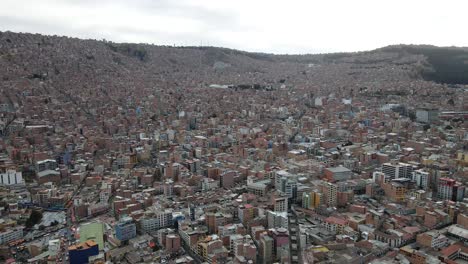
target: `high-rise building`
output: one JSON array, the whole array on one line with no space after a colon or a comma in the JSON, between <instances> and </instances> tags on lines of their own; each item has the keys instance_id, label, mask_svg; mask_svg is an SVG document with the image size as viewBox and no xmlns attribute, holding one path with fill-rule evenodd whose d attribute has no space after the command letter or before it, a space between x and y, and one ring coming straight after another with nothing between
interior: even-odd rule
<instances>
[{"instance_id":1,"label":"high-rise building","mask_svg":"<svg viewBox=\"0 0 468 264\"><path fill-rule=\"evenodd\" d=\"M302 196L302 207L307 209L311 209L316 208L321 204L322 200L322 194L316 191L312 191L314 192L304 192Z\"/></svg>"},{"instance_id":2,"label":"high-rise building","mask_svg":"<svg viewBox=\"0 0 468 264\"><path fill-rule=\"evenodd\" d=\"M310 209L312 207L311 202L311 194L309 193L304 192L302 196L302 207L308 209Z\"/></svg>"},{"instance_id":3,"label":"high-rise building","mask_svg":"<svg viewBox=\"0 0 468 264\"><path fill-rule=\"evenodd\" d=\"M288 230L284 228L279 228L277 229L272 229L269 231L269 235L273 238L274 244L274 255L277 257L281 256L280 255L280 250L284 247L288 247L289 243L289 237Z\"/></svg>"},{"instance_id":4,"label":"high-rise building","mask_svg":"<svg viewBox=\"0 0 468 264\"><path fill-rule=\"evenodd\" d=\"M17 172L14 170L8 170L4 173L1 173L0 176L0 185L8 185L6 186L13 185L17 185L24 184L24 182L22 176L22 172Z\"/></svg>"},{"instance_id":5,"label":"high-rise building","mask_svg":"<svg viewBox=\"0 0 468 264\"><path fill-rule=\"evenodd\" d=\"M179 235L177 234L168 234L166 237L165 243L165 247L167 251L171 252L175 252L179 250L181 246L181 239Z\"/></svg>"},{"instance_id":6,"label":"high-rise building","mask_svg":"<svg viewBox=\"0 0 468 264\"><path fill-rule=\"evenodd\" d=\"M385 183L382 186L386 196L391 200L395 202L403 202L405 199L407 188L402 184L401 183L392 181L393 182Z\"/></svg>"},{"instance_id":7,"label":"high-rise building","mask_svg":"<svg viewBox=\"0 0 468 264\"><path fill-rule=\"evenodd\" d=\"M246 205L240 205L238 208L238 217L241 222L245 225L251 220L255 218L255 211L256 213L255 207L249 204L244 204Z\"/></svg>"},{"instance_id":8,"label":"high-rise building","mask_svg":"<svg viewBox=\"0 0 468 264\"><path fill-rule=\"evenodd\" d=\"M438 120L439 111L436 109L426 108L416 109L416 121L423 123L431 123L437 120Z\"/></svg>"},{"instance_id":9,"label":"high-rise building","mask_svg":"<svg viewBox=\"0 0 468 264\"><path fill-rule=\"evenodd\" d=\"M456 183L457 182L453 179L447 178L441 178L439 179L438 190L438 198L444 200L451 200L452 198L453 193L453 189Z\"/></svg>"},{"instance_id":10,"label":"high-rise building","mask_svg":"<svg viewBox=\"0 0 468 264\"><path fill-rule=\"evenodd\" d=\"M275 212L287 212L288 208L288 200L286 196L285 196L279 195L281 196L273 196L272 200L273 206Z\"/></svg>"},{"instance_id":11,"label":"high-rise building","mask_svg":"<svg viewBox=\"0 0 468 264\"><path fill-rule=\"evenodd\" d=\"M465 189L466 189L464 185L458 182L457 182L453 188L452 197L452 201L463 201L465 194Z\"/></svg>"},{"instance_id":12,"label":"high-rise building","mask_svg":"<svg viewBox=\"0 0 468 264\"><path fill-rule=\"evenodd\" d=\"M173 225L173 220L172 211L171 209L168 209L160 211L154 212L156 211L146 212L145 215L140 220L140 225L142 229L144 232L148 232L155 231L162 228L169 227Z\"/></svg>"},{"instance_id":13,"label":"high-rise building","mask_svg":"<svg viewBox=\"0 0 468 264\"><path fill-rule=\"evenodd\" d=\"M126 241L135 237L136 237L136 225L131 217L123 217L115 226L115 230L116 238L120 240L121 241Z\"/></svg>"},{"instance_id":14,"label":"high-rise building","mask_svg":"<svg viewBox=\"0 0 468 264\"><path fill-rule=\"evenodd\" d=\"M416 186L425 190L429 188L429 172L427 172L423 170L419 169L421 170L415 170L412 174L412 180L416 182Z\"/></svg>"},{"instance_id":15,"label":"high-rise building","mask_svg":"<svg viewBox=\"0 0 468 264\"><path fill-rule=\"evenodd\" d=\"M236 175L237 175L235 171L226 171L228 172L221 173L220 176L220 186L224 188L228 189L234 186L234 179Z\"/></svg>"},{"instance_id":16,"label":"high-rise building","mask_svg":"<svg viewBox=\"0 0 468 264\"><path fill-rule=\"evenodd\" d=\"M412 178L413 166L409 164L403 163L399 162L401 163L384 163L382 166L382 172L385 174L387 181L398 178Z\"/></svg>"},{"instance_id":17,"label":"high-rise building","mask_svg":"<svg viewBox=\"0 0 468 264\"><path fill-rule=\"evenodd\" d=\"M224 214L220 212L215 212L217 213L211 212L207 212L205 215L205 221L206 225L208 228L208 232L211 234L216 234L218 231L218 227L222 226L228 223L228 222L232 222L232 215L228 214Z\"/></svg>"},{"instance_id":18,"label":"high-rise building","mask_svg":"<svg viewBox=\"0 0 468 264\"><path fill-rule=\"evenodd\" d=\"M267 211L267 216L268 228L288 228L288 217L287 212L279 212Z\"/></svg>"},{"instance_id":19,"label":"high-rise building","mask_svg":"<svg viewBox=\"0 0 468 264\"><path fill-rule=\"evenodd\" d=\"M216 259L220 258L227 257L227 251L223 246L223 244L221 240L216 236L209 236L202 240L198 243L197 251L198 255L202 257L203 259L209 263L213 263Z\"/></svg>"},{"instance_id":20,"label":"high-rise building","mask_svg":"<svg viewBox=\"0 0 468 264\"><path fill-rule=\"evenodd\" d=\"M23 227L17 227L15 228L8 228L3 231L0 232L0 245L3 244L9 243L9 242L17 240L23 237Z\"/></svg>"},{"instance_id":21,"label":"high-rise building","mask_svg":"<svg viewBox=\"0 0 468 264\"><path fill-rule=\"evenodd\" d=\"M275 188L279 193L284 194L291 200L293 201L296 199L297 195L297 177L294 175L286 171L277 171L275 177Z\"/></svg>"},{"instance_id":22,"label":"high-rise building","mask_svg":"<svg viewBox=\"0 0 468 264\"><path fill-rule=\"evenodd\" d=\"M332 183L328 182L325 182L323 186L323 192L325 200L325 203L330 207L336 207L337 205L337 193L338 189L336 185Z\"/></svg>"},{"instance_id":23,"label":"high-rise building","mask_svg":"<svg viewBox=\"0 0 468 264\"><path fill-rule=\"evenodd\" d=\"M273 259L274 245L274 240L269 236L265 234L266 235L262 235L260 239L260 256L262 257L263 261L263 263L272 263Z\"/></svg>"}]
</instances>

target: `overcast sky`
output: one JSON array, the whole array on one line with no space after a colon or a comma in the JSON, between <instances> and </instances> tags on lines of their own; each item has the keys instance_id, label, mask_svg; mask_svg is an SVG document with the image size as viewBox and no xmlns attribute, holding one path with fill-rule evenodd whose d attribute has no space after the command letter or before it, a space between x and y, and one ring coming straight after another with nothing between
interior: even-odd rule
<instances>
[{"instance_id":1,"label":"overcast sky","mask_svg":"<svg viewBox=\"0 0 468 264\"><path fill-rule=\"evenodd\" d=\"M0 0L0 31L25 32L72 36L82 38L105 39L118 42L140 42L164 45L200 45L219 46L244 50L274 53L311 53L368 50L392 44L431 44L441 46L468 46L468 0L277 0L70 0Z\"/></svg>"}]
</instances>

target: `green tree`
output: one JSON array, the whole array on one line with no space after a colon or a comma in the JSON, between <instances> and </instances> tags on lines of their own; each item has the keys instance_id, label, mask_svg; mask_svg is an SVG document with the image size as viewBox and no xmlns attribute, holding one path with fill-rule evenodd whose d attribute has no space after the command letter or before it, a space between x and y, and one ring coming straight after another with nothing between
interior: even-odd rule
<instances>
[{"instance_id":1,"label":"green tree","mask_svg":"<svg viewBox=\"0 0 468 264\"><path fill-rule=\"evenodd\" d=\"M43 214L42 216L42 212L36 210L32 210L32 211L28 219L25 224L27 228L31 228L32 227L41 221Z\"/></svg>"}]
</instances>

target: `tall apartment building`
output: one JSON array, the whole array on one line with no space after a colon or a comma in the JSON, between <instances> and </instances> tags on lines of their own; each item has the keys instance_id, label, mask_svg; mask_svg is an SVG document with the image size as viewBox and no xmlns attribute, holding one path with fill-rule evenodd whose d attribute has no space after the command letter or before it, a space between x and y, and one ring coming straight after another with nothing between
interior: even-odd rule
<instances>
[{"instance_id":1,"label":"tall apartment building","mask_svg":"<svg viewBox=\"0 0 468 264\"><path fill-rule=\"evenodd\" d=\"M429 188L429 172L427 172L423 170L419 169L421 170L415 170L412 174L412 180L416 182L416 186L425 190Z\"/></svg>"},{"instance_id":2,"label":"tall apartment building","mask_svg":"<svg viewBox=\"0 0 468 264\"><path fill-rule=\"evenodd\" d=\"M275 186L276 190L282 194L284 194L290 199L295 200L297 196L297 181L296 177L292 174L286 171L277 171L275 177Z\"/></svg>"},{"instance_id":3,"label":"tall apartment building","mask_svg":"<svg viewBox=\"0 0 468 264\"><path fill-rule=\"evenodd\" d=\"M14 228L7 228L5 231L1 232L0 233L0 245L9 243L10 242L20 239L23 237L23 227L16 227Z\"/></svg>"},{"instance_id":4,"label":"tall apartment building","mask_svg":"<svg viewBox=\"0 0 468 264\"><path fill-rule=\"evenodd\" d=\"M4 173L1 173L0 176L0 185L8 185L6 186L12 185L16 185L23 184L24 182L22 176L22 172L17 172L14 170L8 170Z\"/></svg>"},{"instance_id":5,"label":"tall apartment building","mask_svg":"<svg viewBox=\"0 0 468 264\"><path fill-rule=\"evenodd\" d=\"M234 171L228 171L220 174L219 181L220 179L220 186L224 188L228 189L234 186L234 179L237 175L238 174Z\"/></svg>"},{"instance_id":6,"label":"tall apartment building","mask_svg":"<svg viewBox=\"0 0 468 264\"><path fill-rule=\"evenodd\" d=\"M154 212L147 212L144 217L140 219L140 225L141 229L145 232L149 232L158 230L159 229L172 226L173 224L172 210L168 209L167 210Z\"/></svg>"},{"instance_id":7,"label":"tall apartment building","mask_svg":"<svg viewBox=\"0 0 468 264\"><path fill-rule=\"evenodd\" d=\"M452 201L463 201L465 194L465 187L462 183L458 182L457 182L453 188L452 195Z\"/></svg>"},{"instance_id":8,"label":"tall apartment building","mask_svg":"<svg viewBox=\"0 0 468 264\"><path fill-rule=\"evenodd\" d=\"M323 191L325 202L329 207L336 207L337 205L337 195L338 189L336 185L332 183L326 182L325 182L323 186Z\"/></svg>"},{"instance_id":9,"label":"tall apartment building","mask_svg":"<svg viewBox=\"0 0 468 264\"><path fill-rule=\"evenodd\" d=\"M267 235L263 235L260 239L260 251L259 253L265 263L272 263L273 261L274 245L274 241L271 237Z\"/></svg>"},{"instance_id":10,"label":"tall apartment building","mask_svg":"<svg viewBox=\"0 0 468 264\"><path fill-rule=\"evenodd\" d=\"M175 252L179 250L181 246L181 239L179 235L177 234L168 234L166 238L165 249L170 252Z\"/></svg>"},{"instance_id":11,"label":"tall apartment building","mask_svg":"<svg viewBox=\"0 0 468 264\"><path fill-rule=\"evenodd\" d=\"M135 237L136 237L136 226L131 217L123 217L115 226L115 233L117 238L121 241L126 241Z\"/></svg>"},{"instance_id":12,"label":"tall apartment building","mask_svg":"<svg viewBox=\"0 0 468 264\"><path fill-rule=\"evenodd\" d=\"M311 194L309 193L304 192L302 196L302 207L308 209L312 207L311 204Z\"/></svg>"},{"instance_id":13,"label":"tall apartment building","mask_svg":"<svg viewBox=\"0 0 468 264\"><path fill-rule=\"evenodd\" d=\"M288 217L287 212L279 212L267 211L267 216L268 228L288 228Z\"/></svg>"},{"instance_id":14,"label":"tall apartment building","mask_svg":"<svg viewBox=\"0 0 468 264\"><path fill-rule=\"evenodd\" d=\"M314 191L312 192L304 192L302 196L302 207L308 209L317 208L323 201L322 197L322 193L316 192L318 191Z\"/></svg>"},{"instance_id":15,"label":"tall apartment building","mask_svg":"<svg viewBox=\"0 0 468 264\"><path fill-rule=\"evenodd\" d=\"M385 183L381 186L384 190L385 194L391 201L398 202L404 202L407 190L407 189L403 184L396 182L388 182L390 183Z\"/></svg>"},{"instance_id":16,"label":"tall apartment building","mask_svg":"<svg viewBox=\"0 0 468 264\"><path fill-rule=\"evenodd\" d=\"M230 214L224 214L219 212L213 213L215 212L207 212L205 215L205 221L206 225L208 228L209 233L212 234L218 233L218 228L225 225L230 222L232 222L232 215Z\"/></svg>"},{"instance_id":17,"label":"tall apartment building","mask_svg":"<svg viewBox=\"0 0 468 264\"><path fill-rule=\"evenodd\" d=\"M281 196L273 196L272 199L273 207L275 212L287 212L288 208L288 200L286 196L283 196L279 195Z\"/></svg>"},{"instance_id":18,"label":"tall apartment building","mask_svg":"<svg viewBox=\"0 0 468 264\"><path fill-rule=\"evenodd\" d=\"M59 167L56 161L51 159L47 159L45 160L37 161L36 164L36 170L37 172L41 172L47 170L54 170Z\"/></svg>"},{"instance_id":19,"label":"tall apartment building","mask_svg":"<svg viewBox=\"0 0 468 264\"><path fill-rule=\"evenodd\" d=\"M244 224L247 224L248 222L256 217L256 208L250 204L246 204L244 205L240 205L238 208L238 217L240 221Z\"/></svg>"},{"instance_id":20,"label":"tall apartment building","mask_svg":"<svg viewBox=\"0 0 468 264\"><path fill-rule=\"evenodd\" d=\"M437 120L438 120L439 111L436 109L426 108L416 109L416 120L417 122L426 123L431 123Z\"/></svg>"},{"instance_id":21,"label":"tall apartment building","mask_svg":"<svg viewBox=\"0 0 468 264\"><path fill-rule=\"evenodd\" d=\"M413 168L413 166L409 164L403 163L384 163L382 166L382 173L384 173L386 177L387 181L390 180L397 178L412 178Z\"/></svg>"},{"instance_id":22,"label":"tall apartment building","mask_svg":"<svg viewBox=\"0 0 468 264\"><path fill-rule=\"evenodd\" d=\"M453 190L456 183L456 180L448 178L441 178L439 179L438 190L438 198L444 200L452 200Z\"/></svg>"},{"instance_id":23,"label":"tall apartment building","mask_svg":"<svg viewBox=\"0 0 468 264\"><path fill-rule=\"evenodd\" d=\"M247 189L249 192L254 194L258 196L263 196L266 194L268 187L269 182L270 184L270 179L264 180L255 181L252 176L247 179Z\"/></svg>"}]
</instances>

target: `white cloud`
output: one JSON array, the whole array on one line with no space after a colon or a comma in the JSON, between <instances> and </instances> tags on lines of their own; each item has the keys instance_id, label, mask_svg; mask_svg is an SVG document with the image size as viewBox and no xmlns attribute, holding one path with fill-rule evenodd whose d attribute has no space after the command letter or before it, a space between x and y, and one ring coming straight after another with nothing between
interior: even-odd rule
<instances>
[{"instance_id":1,"label":"white cloud","mask_svg":"<svg viewBox=\"0 0 468 264\"><path fill-rule=\"evenodd\" d=\"M282 53L306 53L366 50L392 44L430 44L444 46L456 45L461 46L468 46L468 36L465 32L467 23L464 13L468 8L468 2L461 0L438 1L434 0L395 0L391 1L367 0L280 0L176 0L103 0L99 1L87 0L2 0L0 12L0 30L53 34L127 42L145 42L158 44L195 45L202 43L206 45L221 46L251 51Z\"/></svg>"}]
</instances>

